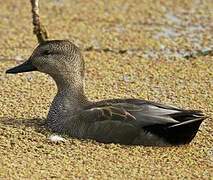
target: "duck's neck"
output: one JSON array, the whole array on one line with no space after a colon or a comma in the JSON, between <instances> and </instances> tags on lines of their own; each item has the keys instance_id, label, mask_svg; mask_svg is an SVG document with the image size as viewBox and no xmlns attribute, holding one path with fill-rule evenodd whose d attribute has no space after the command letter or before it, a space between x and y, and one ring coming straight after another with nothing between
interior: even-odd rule
<instances>
[{"instance_id":1,"label":"duck's neck","mask_svg":"<svg viewBox=\"0 0 213 180\"><path fill-rule=\"evenodd\" d=\"M66 77L62 77L56 76L58 77L54 77L54 79L57 85L58 91L51 105L47 119L48 125L51 128L58 126L59 127L63 125L66 121L71 119L72 115L73 117L77 111L81 110L83 106L89 103L84 93L84 82L81 77L77 78L78 77L72 78Z\"/></svg>"},{"instance_id":2,"label":"duck's neck","mask_svg":"<svg viewBox=\"0 0 213 180\"><path fill-rule=\"evenodd\" d=\"M84 93L84 80L81 79L83 78L76 78L78 77L72 78L66 78L68 77L62 78L58 77L53 79L55 80L57 86L58 92L57 91L57 96L61 96L64 95L72 101L75 101L81 104L82 101L84 103L87 99Z\"/></svg>"}]
</instances>

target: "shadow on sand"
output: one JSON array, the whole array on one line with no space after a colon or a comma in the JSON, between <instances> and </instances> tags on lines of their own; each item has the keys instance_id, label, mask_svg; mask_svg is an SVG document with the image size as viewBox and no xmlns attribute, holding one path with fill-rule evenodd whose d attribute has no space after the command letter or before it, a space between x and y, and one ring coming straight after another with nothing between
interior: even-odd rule
<instances>
[{"instance_id":1,"label":"shadow on sand","mask_svg":"<svg viewBox=\"0 0 213 180\"><path fill-rule=\"evenodd\" d=\"M45 128L45 119L43 118L36 118L28 119L18 118L14 119L10 117L1 117L0 120L0 125L7 126L14 128L18 128L22 129L29 128L29 127L33 129L34 130L39 133L45 134L49 131Z\"/></svg>"}]
</instances>

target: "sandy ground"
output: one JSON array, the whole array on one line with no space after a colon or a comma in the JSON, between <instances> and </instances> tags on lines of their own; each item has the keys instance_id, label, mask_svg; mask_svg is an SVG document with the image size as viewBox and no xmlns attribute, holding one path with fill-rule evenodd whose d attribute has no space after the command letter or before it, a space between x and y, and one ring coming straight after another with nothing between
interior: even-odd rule
<instances>
[{"instance_id":1,"label":"sandy ground","mask_svg":"<svg viewBox=\"0 0 213 180\"><path fill-rule=\"evenodd\" d=\"M102 144L92 141L67 138L66 142L56 144L47 140L51 133L46 131L42 126L48 111L49 106L56 91L55 85L51 78L43 74L35 72L18 75L5 75L5 70L19 63L30 55L36 44L36 38L32 34L31 16L29 2L12 0L5 1L0 0L1 5L0 10L0 96L0 179L93 179L213 179L213 59L212 54L205 56L199 56L189 59L183 58L184 56L197 51L205 51L213 48L213 13L213 5L211 0L201 1L197 0L159 1L132 0L126 1L119 0L115 1L81 0L47 0L41 2L41 13L44 24L48 26L48 30L52 39L71 39L83 49L93 47L90 51L83 51L86 63L86 94L93 100L117 97L129 97L142 98L175 105L181 107L203 110L209 117L202 125L198 134L191 144L186 146L161 148L134 146L130 147L112 144Z\"/></svg>"}]
</instances>

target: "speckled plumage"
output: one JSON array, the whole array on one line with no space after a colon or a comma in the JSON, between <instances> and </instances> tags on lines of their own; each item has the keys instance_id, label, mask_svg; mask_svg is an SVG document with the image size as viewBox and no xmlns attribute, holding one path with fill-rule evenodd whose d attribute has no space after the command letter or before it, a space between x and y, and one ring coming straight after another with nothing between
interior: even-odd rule
<instances>
[{"instance_id":1,"label":"speckled plumage","mask_svg":"<svg viewBox=\"0 0 213 180\"><path fill-rule=\"evenodd\" d=\"M179 145L191 142L198 130L200 125L205 118L201 111L191 110L185 110L148 101L136 99L118 99L106 100L98 102L89 102L84 94L84 62L80 51L72 42L65 40L54 40L45 42L39 45L34 51L31 57L24 64L6 71L9 73L14 73L25 72L35 70L49 74L55 81L57 85L58 91L51 105L46 122L47 127L53 131L59 133L64 133L73 137L96 140L100 142L109 143L132 144L154 146Z\"/></svg>"}]
</instances>

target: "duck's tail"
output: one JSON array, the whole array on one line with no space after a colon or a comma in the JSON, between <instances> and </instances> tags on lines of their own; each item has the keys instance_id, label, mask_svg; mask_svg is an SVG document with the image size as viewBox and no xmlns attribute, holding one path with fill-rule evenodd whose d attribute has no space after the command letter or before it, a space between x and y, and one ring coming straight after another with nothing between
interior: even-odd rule
<instances>
[{"instance_id":1,"label":"duck's tail","mask_svg":"<svg viewBox=\"0 0 213 180\"><path fill-rule=\"evenodd\" d=\"M190 143L197 133L202 122L206 118L202 112L200 111L188 110L184 110L170 115L173 119L177 120L179 123L167 125L168 126L163 126L156 128L152 129L154 130L153 133L155 133L159 135L165 139L169 144L173 145L177 145L186 144Z\"/></svg>"},{"instance_id":2,"label":"duck's tail","mask_svg":"<svg viewBox=\"0 0 213 180\"><path fill-rule=\"evenodd\" d=\"M168 134L166 139L172 144L178 145L179 144L186 144L190 143L195 136L198 131L199 128L202 122L205 118L204 117L200 118L202 117L191 120L188 120L184 122L174 125L168 127L167 130L167 134Z\"/></svg>"}]
</instances>

